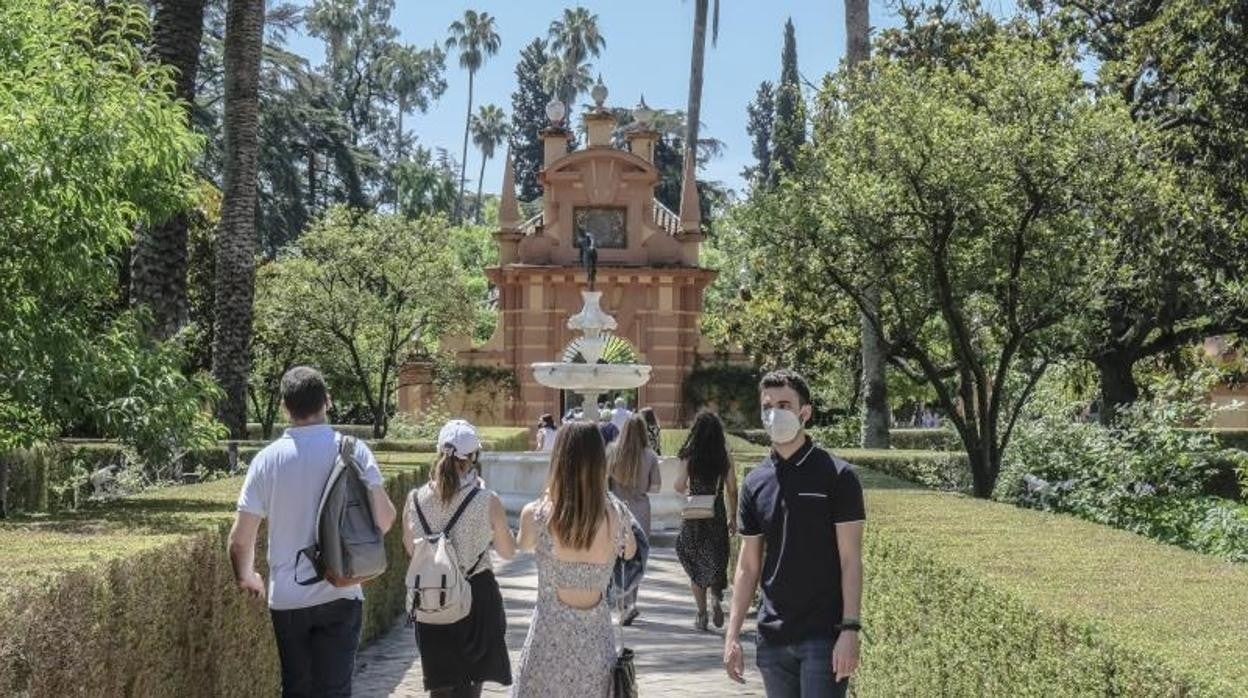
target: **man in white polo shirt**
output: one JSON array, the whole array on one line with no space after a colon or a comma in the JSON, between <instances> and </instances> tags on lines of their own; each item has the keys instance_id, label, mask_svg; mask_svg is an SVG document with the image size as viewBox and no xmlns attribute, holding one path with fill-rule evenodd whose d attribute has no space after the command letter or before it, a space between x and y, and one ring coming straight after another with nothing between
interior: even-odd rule
<instances>
[{"instance_id":1,"label":"man in white polo shirt","mask_svg":"<svg viewBox=\"0 0 1248 698\"><path fill-rule=\"evenodd\" d=\"M349 696L356 649L361 628L363 593L359 585L337 588L324 581L304 586L295 581L315 578L316 570L299 551L314 543L320 497L336 460L340 436L327 424L328 392L323 378L317 370L302 365L287 372L281 382L282 402L292 424L283 435L260 452L251 462L238 502L236 519L229 538L229 551L238 589L257 597L266 596L265 580L254 570L255 542L261 520L268 519L268 561L270 577L266 592L281 662L282 696ZM367 446L358 440L355 455L368 484L375 522L384 533L396 519L395 509L384 489L377 462Z\"/></svg>"}]
</instances>

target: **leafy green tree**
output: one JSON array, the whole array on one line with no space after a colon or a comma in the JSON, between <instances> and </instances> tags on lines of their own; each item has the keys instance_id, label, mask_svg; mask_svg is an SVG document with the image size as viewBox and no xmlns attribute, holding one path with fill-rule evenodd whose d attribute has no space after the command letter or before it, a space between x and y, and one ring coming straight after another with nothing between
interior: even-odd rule
<instances>
[{"instance_id":1,"label":"leafy green tree","mask_svg":"<svg viewBox=\"0 0 1248 698\"><path fill-rule=\"evenodd\" d=\"M115 255L129 247L135 227L163 222L188 205L192 162L200 144L187 127L184 108L170 98L174 92L170 72L143 53L150 27L144 8L128 3L69 4L48 0L0 4L0 44L6 48L0 68L0 265L0 451L25 446L53 437L86 414L113 414L109 432L134 444L169 441L179 429L202 427L200 392L190 404L181 401L186 382L164 346L147 339L129 314L113 315L118 293ZM125 409L126 393L111 391L100 367L102 361L125 372L130 383L167 384L171 393L149 392L148 413Z\"/></svg>"},{"instance_id":2,"label":"leafy green tree","mask_svg":"<svg viewBox=\"0 0 1248 698\"><path fill-rule=\"evenodd\" d=\"M1162 173L1177 164L1185 174L1170 184L1171 202L1164 210L1147 206L1121 212L1115 231L1124 241L1117 260L1119 272L1106 286L1102 311L1090 332L1086 355L1097 367L1101 380L1102 418L1112 420L1118 406L1134 402L1140 392L1134 368L1138 363L1217 334L1246 332L1243 290L1234 282L1248 273L1248 102L1248 6L1234 0L1178 0L1170 3L1139 0L1050 1L1041 4L1051 9L1058 24L1068 28L1073 47L1098 66L1097 87L1103 93L1117 95L1129 103L1133 119L1157 131L1157 139L1139 152L1158 161L1155 170Z\"/></svg>"},{"instance_id":3,"label":"leafy green tree","mask_svg":"<svg viewBox=\"0 0 1248 698\"><path fill-rule=\"evenodd\" d=\"M456 328L471 328L472 306L461 267L447 241L445 221L440 218L408 219L398 216L359 212L335 206L302 237L289 259L283 260L300 303L300 315L309 336L323 352L331 352L344 365L353 390L362 396L371 413L374 435L380 439L386 432L399 368L409 355L431 352L439 336Z\"/></svg>"},{"instance_id":4,"label":"leafy green tree","mask_svg":"<svg viewBox=\"0 0 1248 698\"><path fill-rule=\"evenodd\" d=\"M774 184L782 175L792 172L796 166L798 152L806 141L806 116L798 69L795 29L790 18L786 21L781 61L782 66L780 79L776 87L775 104L775 117L772 135L772 178Z\"/></svg>"},{"instance_id":5,"label":"leafy green tree","mask_svg":"<svg viewBox=\"0 0 1248 698\"><path fill-rule=\"evenodd\" d=\"M806 225L797 212L782 224L794 234L760 241L771 254L775 270L801 282L839 289L867 316L901 371L932 385L967 450L977 497L990 495L1017 416L1049 363L1070 347L1070 332L1097 297L1097 283L1109 268L1112 250L1097 229L1117 201L1118 181L1141 175L1130 145L1139 138L1121 101L1093 98L1081 88L1077 68L1034 41L1002 39L991 43L970 69L918 67L897 60L877 60L864 70L840 74L825 88L818 135L809 165L777 192L782 210L799 212L814 203L818 225ZM868 294L878 288L880 304L873 308Z\"/></svg>"},{"instance_id":6,"label":"leafy green tree","mask_svg":"<svg viewBox=\"0 0 1248 698\"><path fill-rule=\"evenodd\" d=\"M574 8L564 9L562 16L551 23L548 34L551 55L546 65L546 88L557 95L571 113L576 99L592 86L592 65L587 62L591 57L597 58L606 44L598 24L598 16L580 5Z\"/></svg>"},{"instance_id":7,"label":"leafy green tree","mask_svg":"<svg viewBox=\"0 0 1248 698\"><path fill-rule=\"evenodd\" d=\"M505 113L498 106L491 104L481 107L478 114L474 116L472 124L473 142L481 152L482 162L479 174L478 185L476 196L476 207L474 219L477 224L481 224L482 208L482 190L485 171L487 163L494 156L497 146L506 140L510 128L507 122Z\"/></svg>"},{"instance_id":8,"label":"leafy green tree","mask_svg":"<svg viewBox=\"0 0 1248 698\"><path fill-rule=\"evenodd\" d=\"M762 81L754 98L747 107L747 132L751 138L751 151L756 161L756 165L745 168L741 175L755 188L765 186L768 181L771 167L771 142L775 117L774 90L771 81Z\"/></svg>"},{"instance_id":9,"label":"leafy green tree","mask_svg":"<svg viewBox=\"0 0 1248 698\"><path fill-rule=\"evenodd\" d=\"M333 172L336 188L328 193L328 204L344 202L365 209L382 200L393 202L398 198L389 175L406 154L410 142L402 127L403 116L414 111L423 111L446 90L443 75L445 55L440 47L421 49L400 43L398 28L391 23L395 0L316 0L306 13L308 32L326 42L326 60L317 71L327 87L329 98L317 97L330 105L343 124L347 147L337 147L326 153L324 170Z\"/></svg>"},{"instance_id":10,"label":"leafy green tree","mask_svg":"<svg viewBox=\"0 0 1248 698\"><path fill-rule=\"evenodd\" d=\"M475 74L482 66L487 58L496 54L501 46L501 40L495 28L494 17L487 12L478 13L473 10L466 10L462 19L452 23L449 28L450 35L446 41L447 49L458 48L460 67L468 70L468 102L465 123L459 180L459 191L454 218L457 222L462 219L463 207L466 162L473 112L473 90Z\"/></svg>"},{"instance_id":11,"label":"leafy green tree","mask_svg":"<svg viewBox=\"0 0 1248 698\"><path fill-rule=\"evenodd\" d=\"M315 347L301 315L305 312L297 278L293 278L290 266L279 261L262 264L257 270L256 283L256 304L254 316L251 367L248 392L253 412L261 425L264 439L271 438L272 429L281 409L280 386L281 379L288 370L301 363L310 362L315 353Z\"/></svg>"},{"instance_id":12,"label":"leafy green tree","mask_svg":"<svg viewBox=\"0 0 1248 698\"><path fill-rule=\"evenodd\" d=\"M549 57L546 52L546 41L537 37L521 51L521 57L515 69L517 87L512 96L512 127L510 141L519 201L530 202L541 196L542 190L536 174L543 168L544 150L539 131L547 126L546 108L554 93L546 88L542 76Z\"/></svg>"},{"instance_id":13,"label":"leafy green tree","mask_svg":"<svg viewBox=\"0 0 1248 698\"><path fill-rule=\"evenodd\" d=\"M450 216L454 210L457 191L455 181L456 171L444 158L435 162L431 151L418 146L413 156L399 163L393 176L400 195L398 202L399 212L406 217L414 219L430 215Z\"/></svg>"}]
</instances>

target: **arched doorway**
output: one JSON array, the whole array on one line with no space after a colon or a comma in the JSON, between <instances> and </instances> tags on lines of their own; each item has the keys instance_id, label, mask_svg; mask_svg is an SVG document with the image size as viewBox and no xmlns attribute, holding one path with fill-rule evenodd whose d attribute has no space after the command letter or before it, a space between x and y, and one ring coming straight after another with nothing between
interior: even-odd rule
<instances>
[{"instance_id":1,"label":"arched doorway","mask_svg":"<svg viewBox=\"0 0 1248 698\"><path fill-rule=\"evenodd\" d=\"M619 335L604 333L606 343L601 357L598 362L604 364L632 364L641 363L634 344ZM634 410L638 407L639 389L629 389L604 392L598 397L603 406L609 406L617 397L624 397ZM582 394L566 391L560 391L560 413L564 418L568 418L570 412L580 408L583 398ZM570 363L587 363L581 351L582 338L578 337L566 345L560 356L562 361Z\"/></svg>"}]
</instances>

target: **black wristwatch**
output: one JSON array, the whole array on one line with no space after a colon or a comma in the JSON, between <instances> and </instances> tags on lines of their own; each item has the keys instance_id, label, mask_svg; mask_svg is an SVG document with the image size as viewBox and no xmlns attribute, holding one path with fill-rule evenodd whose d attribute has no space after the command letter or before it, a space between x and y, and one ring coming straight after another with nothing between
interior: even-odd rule
<instances>
[{"instance_id":1,"label":"black wristwatch","mask_svg":"<svg viewBox=\"0 0 1248 698\"><path fill-rule=\"evenodd\" d=\"M836 628L839 631L847 631L862 632L862 624L856 619L851 619L837 625Z\"/></svg>"}]
</instances>

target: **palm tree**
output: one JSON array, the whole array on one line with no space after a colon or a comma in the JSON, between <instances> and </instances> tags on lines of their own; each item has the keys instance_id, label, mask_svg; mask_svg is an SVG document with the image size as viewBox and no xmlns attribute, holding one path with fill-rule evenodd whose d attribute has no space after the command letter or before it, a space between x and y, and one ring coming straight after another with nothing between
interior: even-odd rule
<instances>
[{"instance_id":1,"label":"palm tree","mask_svg":"<svg viewBox=\"0 0 1248 698\"><path fill-rule=\"evenodd\" d=\"M561 18L553 21L548 31L552 53L559 58L550 73L556 80L548 80L548 86L570 109L573 101L593 83L588 80L590 66L586 63L589 57L598 57L605 46L605 39L599 29L597 15L589 12L585 7L578 7L570 9L565 9Z\"/></svg>"},{"instance_id":2,"label":"palm tree","mask_svg":"<svg viewBox=\"0 0 1248 698\"><path fill-rule=\"evenodd\" d=\"M149 308L152 316L151 335L160 339L169 339L186 323L188 309L187 294L187 218L185 212L179 212L165 222L137 231L131 259L130 278L130 302L136 306ZM188 123L195 98L200 49L203 33L205 0L161 0L156 2L152 26L154 49L161 62L175 70L174 96L184 104Z\"/></svg>"},{"instance_id":3,"label":"palm tree","mask_svg":"<svg viewBox=\"0 0 1248 698\"><path fill-rule=\"evenodd\" d=\"M888 448L890 443L886 375L886 349L877 329L869 319L873 315L878 316L879 300L879 290L873 287L866 296L868 310L860 314L862 370L861 383L863 399L863 410L860 437L861 445L866 448ZM847 48L846 65L852 71L870 58L869 33L869 0L845 0Z\"/></svg>"},{"instance_id":4,"label":"palm tree","mask_svg":"<svg viewBox=\"0 0 1248 698\"><path fill-rule=\"evenodd\" d=\"M496 147L506 139L509 133L509 125L506 120L506 116L502 109L495 105L489 104L481 107L478 114L472 119L473 143L479 148L482 154L482 160L478 183L476 203L475 222L481 223L483 178L487 163L494 155Z\"/></svg>"},{"instance_id":5,"label":"palm tree","mask_svg":"<svg viewBox=\"0 0 1248 698\"><path fill-rule=\"evenodd\" d=\"M704 62L709 0L695 0L695 18L693 28L693 39L688 100L686 114L686 126L685 143L690 144L697 144L700 130L700 111L702 90L704 79ZM717 44L720 5L719 0L715 0L712 23L712 45ZM686 148L686 158L695 156L691 149Z\"/></svg>"},{"instance_id":6,"label":"palm tree","mask_svg":"<svg viewBox=\"0 0 1248 698\"><path fill-rule=\"evenodd\" d=\"M258 93L265 10L265 0L229 0L224 41L224 168L222 200L215 264L215 315L212 366L213 375L224 393L217 413L234 438L246 438L247 393L252 310L254 292L255 216L257 193L259 110Z\"/></svg>"},{"instance_id":7,"label":"palm tree","mask_svg":"<svg viewBox=\"0 0 1248 698\"><path fill-rule=\"evenodd\" d=\"M475 72L481 68L486 58L497 54L502 42L495 28L495 18L487 12L478 13L472 10L466 10L462 19L452 23L449 28L450 35L445 43L447 49L459 48L459 66L469 71L468 94L468 104L462 150L459 192L455 213L455 221L460 221L462 214L466 161L469 135L473 113L473 91Z\"/></svg>"}]
</instances>

